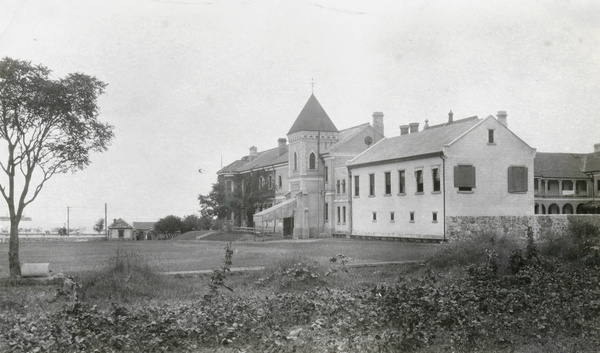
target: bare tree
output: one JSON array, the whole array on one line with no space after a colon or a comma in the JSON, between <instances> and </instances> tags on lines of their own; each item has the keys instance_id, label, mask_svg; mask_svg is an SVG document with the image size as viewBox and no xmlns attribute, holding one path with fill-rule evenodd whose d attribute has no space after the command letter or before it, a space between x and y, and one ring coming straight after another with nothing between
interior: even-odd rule
<instances>
[{"instance_id":1,"label":"bare tree","mask_svg":"<svg viewBox=\"0 0 600 353\"><path fill-rule=\"evenodd\" d=\"M11 278L20 276L18 227L22 217L24 208L35 200L46 182L54 175L83 169L90 164L90 151L101 152L106 151L113 136L113 126L98 121L99 110L96 99L103 93L106 84L93 77L81 73L69 74L65 77L55 80L49 78L50 70L41 65L35 66L29 62L5 58L0 61L0 150L4 150L6 154L0 154L0 165L3 176L0 180L0 192L7 204L10 218L9 265Z\"/></svg>"}]
</instances>

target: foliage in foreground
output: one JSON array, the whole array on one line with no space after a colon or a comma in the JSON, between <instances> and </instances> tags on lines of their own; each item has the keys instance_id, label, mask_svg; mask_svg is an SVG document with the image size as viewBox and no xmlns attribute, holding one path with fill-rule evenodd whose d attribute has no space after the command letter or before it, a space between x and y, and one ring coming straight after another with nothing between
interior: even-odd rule
<instances>
[{"instance_id":1,"label":"foliage in foreground","mask_svg":"<svg viewBox=\"0 0 600 353\"><path fill-rule=\"evenodd\" d=\"M367 288L361 286L332 288L332 277L345 275L347 268L325 275L323 269L296 259L275 269L255 286L257 294L266 286L274 286L280 293L275 295L231 293L217 290L226 279L232 255L228 250L222 271L213 273L212 278L217 280L208 289L211 295L169 305L129 305L117 304L104 308L83 302L67 303L54 311L34 313L10 310L0 315L0 349L18 352L123 351L161 352L165 351L190 352L203 350L241 352L284 352L303 351L326 352L442 352L507 351L568 352L591 352L600 346L600 268L595 262L571 263L546 254L531 239L525 247L514 249L504 270L500 265L501 259L488 248L483 260L469 265L455 278L445 278L432 272L418 277L405 276L396 281ZM284 293L279 290L289 287L294 280L303 283Z\"/></svg>"}]
</instances>

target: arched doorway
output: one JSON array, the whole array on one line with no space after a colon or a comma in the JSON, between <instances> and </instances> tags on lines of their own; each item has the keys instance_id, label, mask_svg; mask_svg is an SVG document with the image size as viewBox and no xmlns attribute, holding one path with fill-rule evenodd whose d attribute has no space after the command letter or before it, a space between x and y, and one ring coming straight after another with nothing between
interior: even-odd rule
<instances>
[{"instance_id":1,"label":"arched doorway","mask_svg":"<svg viewBox=\"0 0 600 353\"><path fill-rule=\"evenodd\" d=\"M576 213L579 214L585 214L587 213L584 207L583 208L583 204L579 204L576 209Z\"/></svg>"},{"instance_id":2,"label":"arched doorway","mask_svg":"<svg viewBox=\"0 0 600 353\"><path fill-rule=\"evenodd\" d=\"M556 204L552 203L548 208L548 214L560 214L560 207Z\"/></svg>"},{"instance_id":3,"label":"arched doorway","mask_svg":"<svg viewBox=\"0 0 600 353\"><path fill-rule=\"evenodd\" d=\"M568 203L563 206L562 214L573 214L573 206L570 204Z\"/></svg>"}]
</instances>

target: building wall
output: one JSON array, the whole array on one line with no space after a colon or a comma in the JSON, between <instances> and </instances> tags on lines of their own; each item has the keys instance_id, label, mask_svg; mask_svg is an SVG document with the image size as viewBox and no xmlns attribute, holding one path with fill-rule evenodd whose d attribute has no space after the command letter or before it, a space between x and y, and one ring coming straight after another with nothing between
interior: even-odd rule
<instances>
[{"instance_id":1,"label":"building wall","mask_svg":"<svg viewBox=\"0 0 600 353\"><path fill-rule=\"evenodd\" d=\"M131 229L123 229L124 233L124 234L123 238L119 238L119 229L109 229L109 233L108 238L112 240L113 239L119 239L132 240L133 238L133 230Z\"/></svg>"},{"instance_id":2,"label":"building wall","mask_svg":"<svg viewBox=\"0 0 600 353\"><path fill-rule=\"evenodd\" d=\"M521 240L526 240L528 227L532 228L534 234L534 238L538 238L544 234L563 234L568 228L570 222L577 221L588 222L600 227L600 215L533 215L531 216L451 216L447 218L447 241L455 241L466 240L482 234L509 236Z\"/></svg>"},{"instance_id":3,"label":"building wall","mask_svg":"<svg viewBox=\"0 0 600 353\"><path fill-rule=\"evenodd\" d=\"M451 216L503 216L532 215L534 208L533 163L535 155L535 150L531 148L493 118L488 118L467 134L446 149L445 153L447 157L445 163L446 215ZM472 192L460 192L454 185L454 167L460 164L470 164L476 167L476 186ZM528 191L524 193L508 193L508 170L509 166L524 166L528 168ZM494 129L494 144L488 144L488 129Z\"/></svg>"},{"instance_id":4,"label":"building wall","mask_svg":"<svg viewBox=\"0 0 600 353\"><path fill-rule=\"evenodd\" d=\"M352 168L352 177L354 183L354 176L359 175L359 196L356 196L352 189L352 235L369 235L378 236L424 238L443 238L444 232L444 219L443 196L442 192L434 192L431 171L432 167L441 166L442 161L440 157L432 157L417 160L398 162L356 168ZM416 170L421 170L423 174L423 192L417 192ZM399 193L399 170L405 170L405 193ZM390 172L391 180L391 194L385 195L385 172ZM375 175L375 196L369 196L369 174ZM435 211L437 215L437 221L432 220ZM391 212L394 212L394 221L391 220ZM372 220L374 211L376 215L376 220ZM415 218L411 221L411 211Z\"/></svg>"}]
</instances>

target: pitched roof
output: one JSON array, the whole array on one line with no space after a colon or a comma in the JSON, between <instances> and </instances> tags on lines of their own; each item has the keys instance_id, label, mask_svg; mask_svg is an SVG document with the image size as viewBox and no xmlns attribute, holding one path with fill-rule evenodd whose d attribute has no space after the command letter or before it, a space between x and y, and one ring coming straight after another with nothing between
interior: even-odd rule
<instances>
[{"instance_id":1,"label":"pitched roof","mask_svg":"<svg viewBox=\"0 0 600 353\"><path fill-rule=\"evenodd\" d=\"M121 218L117 219L114 219L113 223L107 228L111 229L128 229L132 228L130 225Z\"/></svg>"},{"instance_id":2,"label":"pitched roof","mask_svg":"<svg viewBox=\"0 0 600 353\"><path fill-rule=\"evenodd\" d=\"M589 176L585 174L585 171L592 171L586 167L588 167L588 161L592 162L590 166L593 168L594 161L593 155L566 153L537 153L534 160L534 173L536 177L551 178L589 178ZM597 166L595 167L600 167L600 162ZM599 163L600 159L597 158Z\"/></svg>"},{"instance_id":3,"label":"pitched roof","mask_svg":"<svg viewBox=\"0 0 600 353\"><path fill-rule=\"evenodd\" d=\"M338 132L338 130L333 123L314 95L312 93L307 102L292 126L287 135L300 131L310 131L333 132Z\"/></svg>"},{"instance_id":4,"label":"pitched roof","mask_svg":"<svg viewBox=\"0 0 600 353\"><path fill-rule=\"evenodd\" d=\"M348 128L340 131L337 142L330 146L324 153L331 153L343 150L343 151L348 152L348 148L347 143L352 140L353 137L359 134L363 131L370 128L378 134L371 126L370 123L363 123L363 124ZM343 148L346 147L346 149Z\"/></svg>"},{"instance_id":5,"label":"pitched roof","mask_svg":"<svg viewBox=\"0 0 600 353\"><path fill-rule=\"evenodd\" d=\"M600 171L600 156L599 156L595 153L591 153L586 156L586 157L584 165L584 171L587 172L596 172Z\"/></svg>"},{"instance_id":6,"label":"pitched roof","mask_svg":"<svg viewBox=\"0 0 600 353\"><path fill-rule=\"evenodd\" d=\"M133 228L138 229L152 229L154 226L156 222L133 222Z\"/></svg>"},{"instance_id":7,"label":"pitched roof","mask_svg":"<svg viewBox=\"0 0 600 353\"><path fill-rule=\"evenodd\" d=\"M259 152L255 158L252 161L248 155L239 160L233 162L219 170L217 174L237 173L247 171L254 169L259 169L284 163L288 163L288 153L279 154L279 147Z\"/></svg>"},{"instance_id":8,"label":"pitched roof","mask_svg":"<svg viewBox=\"0 0 600 353\"><path fill-rule=\"evenodd\" d=\"M449 144L481 121L475 116L473 117L457 120L450 123L435 125L419 132L383 139L349 162L348 166L376 163L405 158L425 155L433 153L442 152L443 147Z\"/></svg>"}]
</instances>

